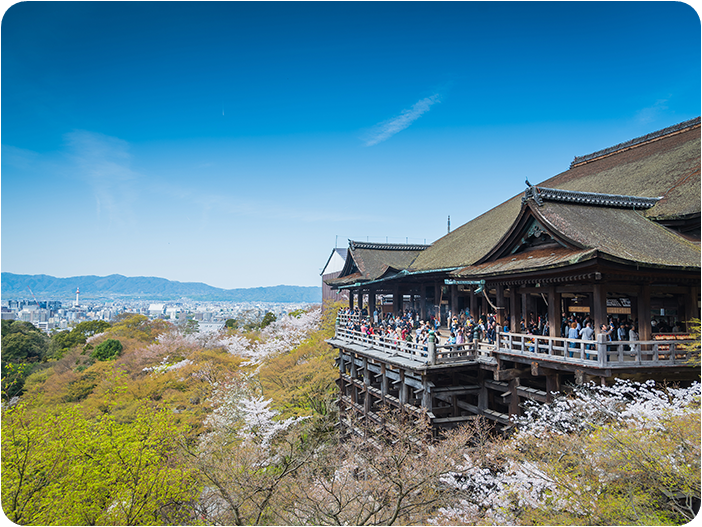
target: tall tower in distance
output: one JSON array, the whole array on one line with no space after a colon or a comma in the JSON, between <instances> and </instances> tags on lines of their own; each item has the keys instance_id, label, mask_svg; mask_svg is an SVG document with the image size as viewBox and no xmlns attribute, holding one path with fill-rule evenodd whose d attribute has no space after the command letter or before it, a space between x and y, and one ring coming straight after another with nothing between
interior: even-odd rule
<instances>
[{"instance_id":1,"label":"tall tower in distance","mask_svg":"<svg viewBox=\"0 0 702 527\"><path fill-rule=\"evenodd\" d=\"M79 288L77 288L76 293L76 298L74 307L78 307L79 305Z\"/></svg>"}]
</instances>

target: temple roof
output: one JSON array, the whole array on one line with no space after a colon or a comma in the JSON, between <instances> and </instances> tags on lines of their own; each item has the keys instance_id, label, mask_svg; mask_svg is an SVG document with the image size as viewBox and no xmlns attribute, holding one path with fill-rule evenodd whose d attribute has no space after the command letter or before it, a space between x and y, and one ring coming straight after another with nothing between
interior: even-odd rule
<instances>
[{"instance_id":1,"label":"temple roof","mask_svg":"<svg viewBox=\"0 0 702 527\"><path fill-rule=\"evenodd\" d=\"M488 255L484 261L463 268L454 272L453 276L479 278L493 275L520 273L559 268L595 258L601 258L646 267L659 268L700 269L700 245L646 218L638 210L620 208L615 206L587 205L558 202L545 202L539 205L531 198L524 202L522 210L512 227L489 254L496 254L497 258ZM528 236L526 226L539 226L534 235L552 243L547 247L537 245L516 253L521 246L514 246L515 240L523 242Z\"/></svg>"},{"instance_id":2,"label":"temple roof","mask_svg":"<svg viewBox=\"0 0 702 527\"><path fill-rule=\"evenodd\" d=\"M541 271L563 267L595 258L598 250L590 249L581 249L559 248L557 249L545 249L504 257L497 260L471 266L455 271L451 275L460 278L474 278L479 279L497 275L513 274L536 271Z\"/></svg>"},{"instance_id":3,"label":"temple roof","mask_svg":"<svg viewBox=\"0 0 702 527\"><path fill-rule=\"evenodd\" d=\"M361 242L349 240L349 248L344 268L338 278L325 282L329 285L339 286L351 284L361 281L372 281L391 273L395 273L407 268L420 252L430 247L426 245L375 243Z\"/></svg>"},{"instance_id":4,"label":"temple roof","mask_svg":"<svg viewBox=\"0 0 702 527\"><path fill-rule=\"evenodd\" d=\"M700 213L700 119L695 119L590 155L576 158L570 169L537 185L539 193L543 198L544 216L549 217L576 240L582 238L583 247L602 247L607 254L623 256L637 254L643 261L655 265L670 265L679 252L686 267L690 262L690 250L696 247L699 269L699 245L689 242L680 246L682 237L649 220L691 217ZM485 257L510 230L521 211L522 194L506 201L434 242L431 247L421 252L412 263L409 270L426 270L473 265ZM621 238L591 238L593 233L607 234L607 228L620 234ZM638 198L639 206L622 210L624 198ZM564 223L562 213L571 215L572 221ZM668 241L675 246L666 257ZM596 203L587 203L587 195L596 198ZM643 210L646 201L656 204ZM570 207L567 211L557 207Z\"/></svg>"}]
</instances>

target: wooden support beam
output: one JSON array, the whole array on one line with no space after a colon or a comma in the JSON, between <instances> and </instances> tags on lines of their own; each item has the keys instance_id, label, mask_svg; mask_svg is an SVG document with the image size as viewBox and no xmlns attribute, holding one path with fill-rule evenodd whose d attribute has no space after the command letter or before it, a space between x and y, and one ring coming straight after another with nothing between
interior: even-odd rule
<instances>
[{"instance_id":1,"label":"wooden support beam","mask_svg":"<svg viewBox=\"0 0 702 527\"><path fill-rule=\"evenodd\" d=\"M585 380L585 374L583 370L577 369L574 371L575 379L575 383L578 385L584 384Z\"/></svg>"},{"instance_id":2,"label":"wooden support beam","mask_svg":"<svg viewBox=\"0 0 702 527\"><path fill-rule=\"evenodd\" d=\"M399 398L401 406L403 406L408 403L408 399L407 386L405 383L405 375L404 370L400 370L400 374Z\"/></svg>"},{"instance_id":3,"label":"wooden support beam","mask_svg":"<svg viewBox=\"0 0 702 527\"><path fill-rule=\"evenodd\" d=\"M561 392L560 374L552 371L551 373L546 374L546 382L547 402L551 402L554 396L552 394L555 392Z\"/></svg>"},{"instance_id":4,"label":"wooden support beam","mask_svg":"<svg viewBox=\"0 0 702 527\"><path fill-rule=\"evenodd\" d=\"M510 287L510 333L520 333L521 304L521 300L518 291L518 287L515 285Z\"/></svg>"},{"instance_id":5,"label":"wooden support beam","mask_svg":"<svg viewBox=\"0 0 702 527\"><path fill-rule=\"evenodd\" d=\"M520 415L519 396L518 391L517 391L520 384L520 380L517 376L509 381L509 388L511 392L511 396L509 400L509 415Z\"/></svg>"},{"instance_id":6,"label":"wooden support beam","mask_svg":"<svg viewBox=\"0 0 702 527\"><path fill-rule=\"evenodd\" d=\"M461 423L476 419L479 416L475 415L464 415L462 416L446 417L440 418L436 418L432 420L432 424L446 424Z\"/></svg>"},{"instance_id":7,"label":"wooden support beam","mask_svg":"<svg viewBox=\"0 0 702 527\"><path fill-rule=\"evenodd\" d=\"M548 401L547 392L533 388L522 386L518 386L517 389L517 394L521 397L544 403Z\"/></svg>"},{"instance_id":8,"label":"wooden support beam","mask_svg":"<svg viewBox=\"0 0 702 527\"><path fill-rule=\"evenodd\" d=\"M607 299L607 293L604 282L596 282L594 286L592 298L592 313L594 321L593 326L594 333L600 333L602 325L607 324L607 309L606 305Z\"/></svg>"},{"instance_id":9,"label":"wooden support beam","mask_svg":"<svg viewBox=\"0 0 702 527\"><path fill-rule=\"evenodd\" d=\"M432 389L432 393L436 395L440 394L459 395L464 395L474 393L482 388L476 384L474 385L465 385L442 387L437 387Z\"/></svg>"},{"instance_id":10,"label":"wooden support beam","mask_svg":"<svg viewBox=\"0 0 702 527\"><path fill-rule=\"evenodd\" d=\"M506 302L504 285L500 284L496 284L496 301L495 306L497 307L496 314L496 323L502 332L504 328L506 317L506 310L505 306Z\"/></svg>"},{"instance_id":11,"label":"wooden support beam","mask_svg":"<svg viewBox=\"0 0 702 527\"><path fill-rule=\"evenodd\" d=\"M561 314L560 308L561 301L560 294L557 293L555 285L550 285L547 287L548 297L548 308L549 336L554 337L560 336Z\"/></svg>"},{"instance_id":12,"label":"wooden support beam","mask_svg":"<svg viewBox=\"0 0 702 527\"><path fill-rule=\"evenodd\" d=\"M422 398L421 407L430 412L431 412L433 408L432 396L430 384L426 376L423 376L422 382L423 382Z\"/></svg>"},{"instance_id":13,"label":"wooden support beam","mask_svg":"<svg viewBox=\"0 0 702 527\"><path fill-rule=\"evenodd\" d=\"M640 340L651 340L652 331L651 320L651 289L650 284L644 284L640 289L637 303L638 311L638 332Z\"/></svg>"},{"instance_id":14,"label":"wooden support beam","mask_svg":"<svg viewBox=\"0 0 702 527\"><path fill-rule=\"evenodd\" d=\"M486 375L485 371L481 369L478 373L478 379L480 386L480 390L478 394L478 408L482 411L488 407L488 389L487 382L492 382L485 379Z\"/></svg>"},{"instance_id":15,"label":"wooden support beam","mask_svg":"<svg viewBox=\"0 0 702 527\"><path fill-rule=\"evenodd\" d=\"M511 369L498 370L494 372L494 379L498 381L508 381L531 373L531 371L522 369L514 368L509 368Z\"/></svg>"},{"instance_id":16,"label":"wooden support beam","mask_svg":"<svg viewBox=\"0 0 702 527\"><path fill-rule=\"evenodd\" d=\"M387 396L389 387L388 384L388 378L386 370L386 366L385 364L381 364L381 393L383 397Z\"/></svg>"},{"instance_id":17,"label":"wooden support beam","mask_svg":"<svg viewBox=\"0 0 702 527\"><path fill-rule=\"evenodd\" d=\"M484 386L489 389L500 391L503 391L508 388L508 384L507 382L488 380L487 378L484 382Z\"/></svg>"}]
</instances>

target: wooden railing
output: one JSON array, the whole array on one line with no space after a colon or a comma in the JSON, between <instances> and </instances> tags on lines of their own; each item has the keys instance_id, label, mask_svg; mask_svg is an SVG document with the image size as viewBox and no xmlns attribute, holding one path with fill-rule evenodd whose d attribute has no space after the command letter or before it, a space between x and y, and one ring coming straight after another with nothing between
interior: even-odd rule
<instances>
[{"instance_id":1,"label":"wooden railing","mask_svg":"<svg viewBox=\"0 0 702 527\"><path fill-rule=\"evenodd\" d=\"M470 360L476 360L480 354L485 352L471 344L457 345L436 345L432 342L420 343L376 335L369 335L337 325L335 337L344 341L358 344L393 355L425 363L447 363Z\"/></svg>"},{"instance_id":2,"label":"wooden railing","mask_svg":"<svg viewBox=\"0 0 702 527\"><path fill-rule=\"evenodd\" d=\"M340 313L337 317L336 338L351 343L355 343L393 355L428 364L447 364L466 361L493 361L495 353L552 361L593 368L621 369L626 368L678 366L687 365L691 354L683 347L695 341L688 339L672 338L664 340L607 342L604 335L598 335L598 340L585 340L537 335L498 332L495 344L484 341L475 341L459 345L435 345L431 338L428 343L419 343L375 335L367 335L349 328L349 320L354 324L359 321L358 315Z\"/></svg>"},{"instance_id":3,"label":"wooden railing","mask_svg":"<svg viewBox=\"0 0 702 527\"><path fill-rule=\"evenodd\" d=\"M585 340L524 334L498 333L498 352L502 354L523 356L599 368L620 368L684 365L690 360L690 353L684 349L685 345L693 343L693 340L683 340L621 341L607 342L604 335L598 335L598 340Z\"/></svg>"}]
</instances>

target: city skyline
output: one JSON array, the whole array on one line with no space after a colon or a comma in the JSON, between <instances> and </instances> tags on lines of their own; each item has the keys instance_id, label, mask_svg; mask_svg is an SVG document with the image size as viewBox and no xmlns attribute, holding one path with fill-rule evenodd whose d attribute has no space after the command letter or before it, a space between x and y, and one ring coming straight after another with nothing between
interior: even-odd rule
<instances>
[{"instance_id":1,"label":"city skyline","mask_svg":"<svg viewBox=\"0 0 702 527\"><path fill-rule=\"evenodd\" d=\"M431 243L446 234L448 216L454 229L523 190L525 178L535 184L566 170L574 156L584 155L700 115L700 19L692 7L681 3L265 3L81 3L17 3L4 14L2 33L2 271L20 274L152 276L228 289L279 285L318 286L322 268L335 244L344 247L347 240Z\"/></svg>"}]
</instances>

